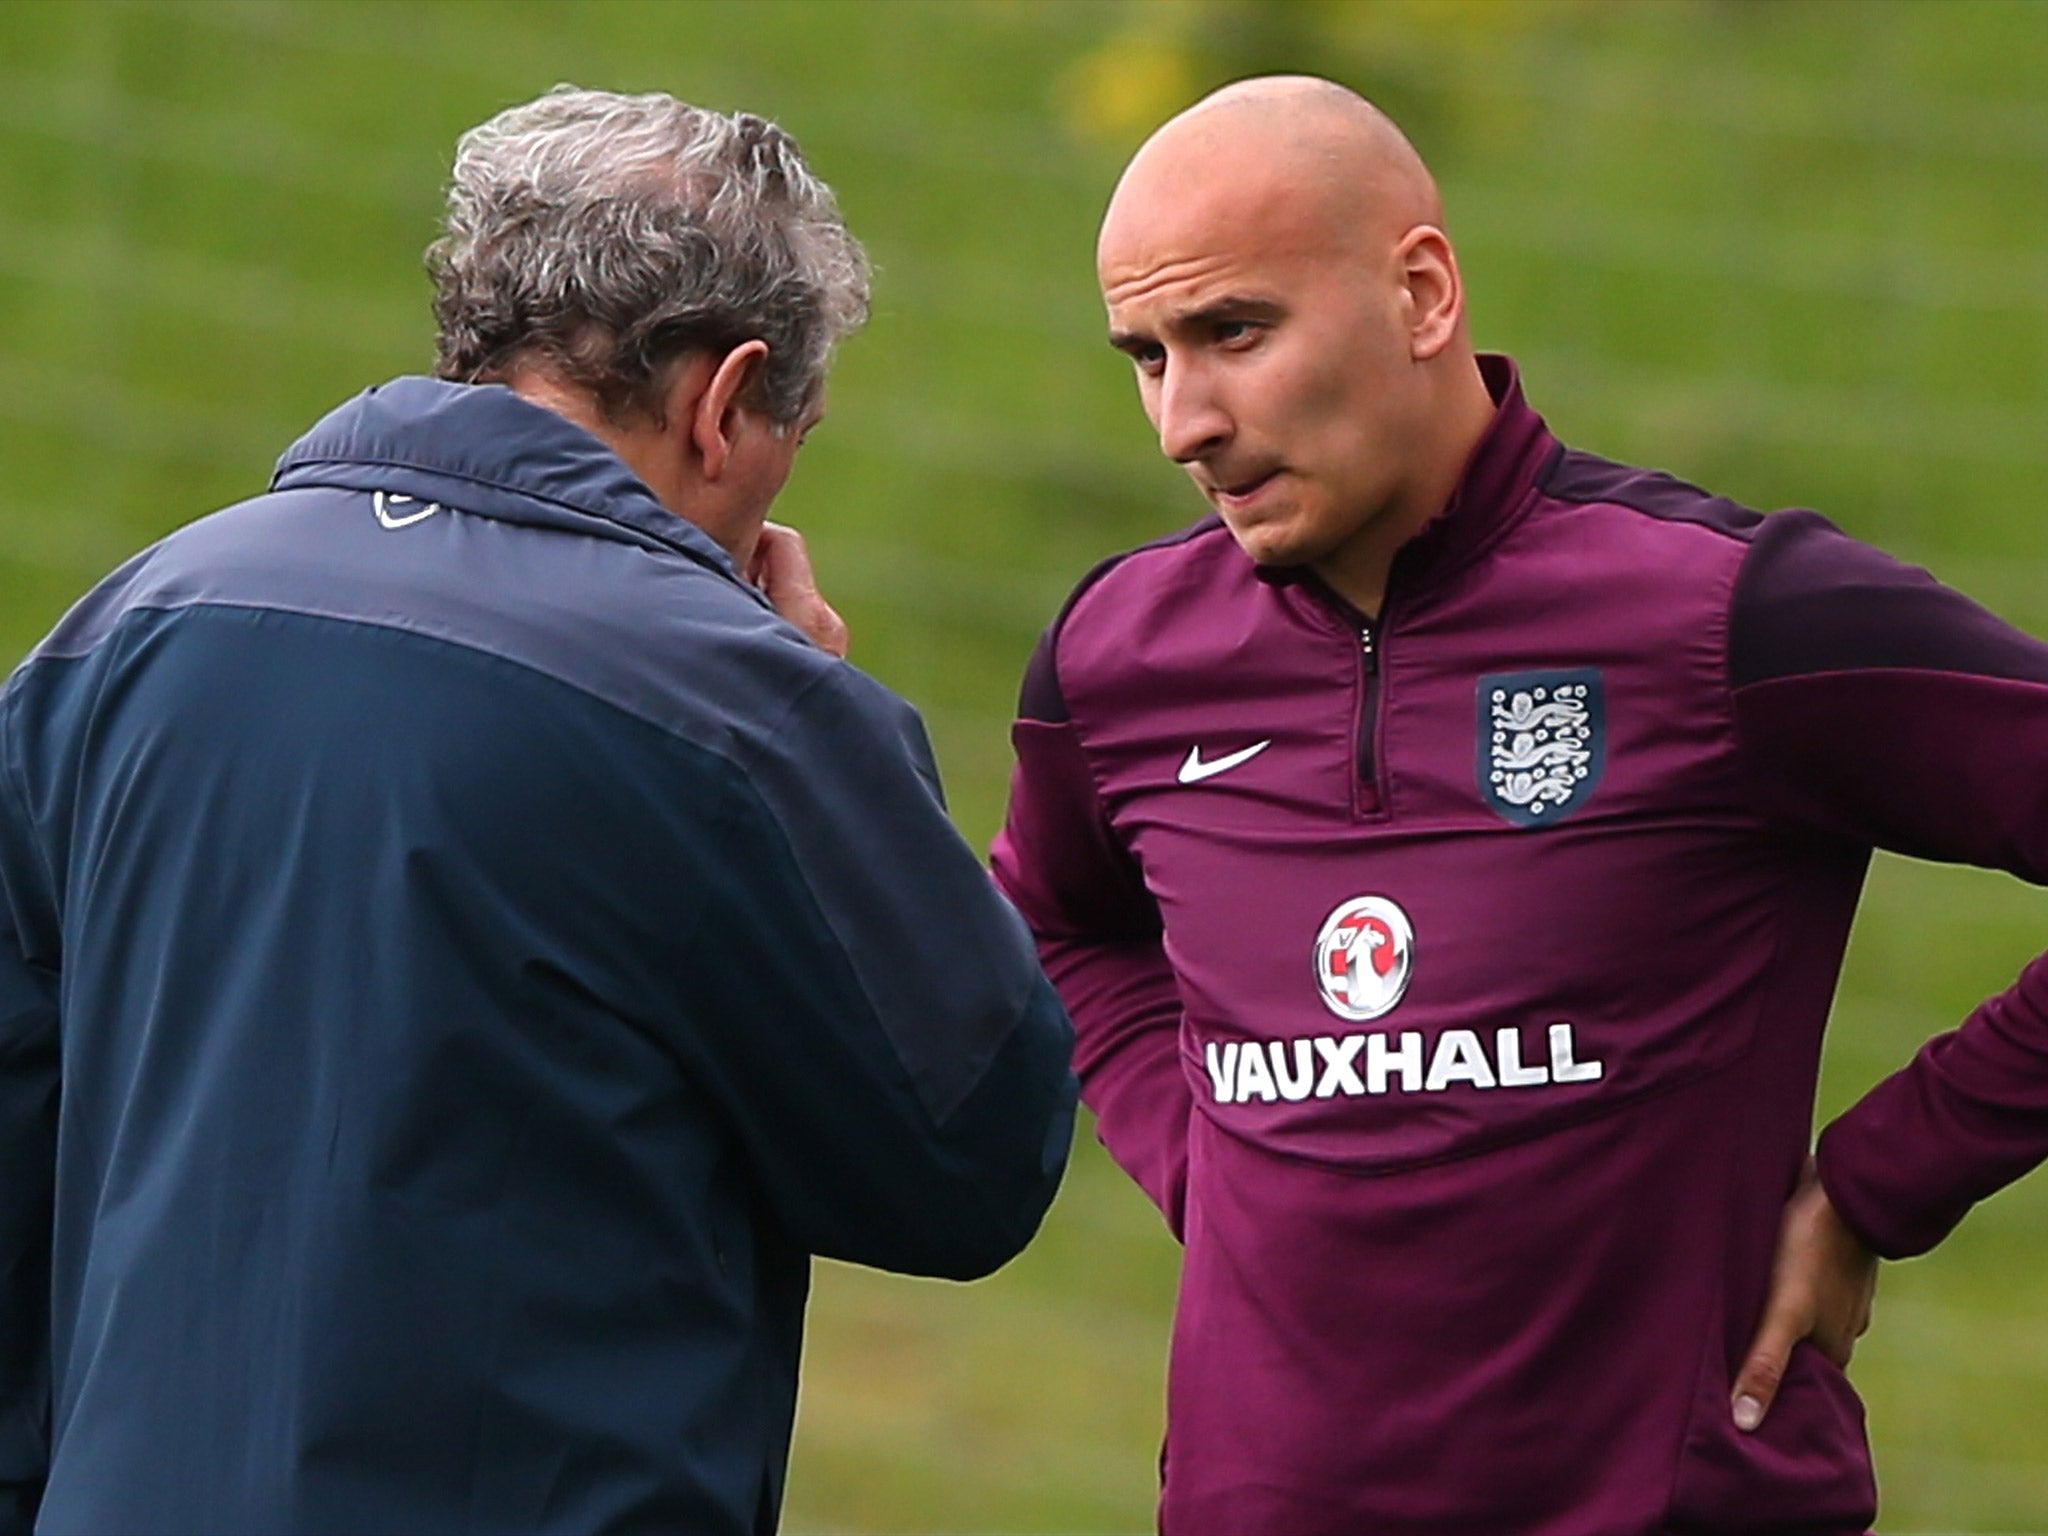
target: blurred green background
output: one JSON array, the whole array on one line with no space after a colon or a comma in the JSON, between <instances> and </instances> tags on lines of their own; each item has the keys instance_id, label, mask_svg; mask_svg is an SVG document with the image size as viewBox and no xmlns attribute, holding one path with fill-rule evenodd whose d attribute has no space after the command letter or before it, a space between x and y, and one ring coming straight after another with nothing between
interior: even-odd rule
<instances>
[{"instance_id":1,"label":"blurred green background","mask_svg":"<svg viewBox=\"0 0 2048 1536\"><path fill-rule=\"evenodd\" d=\"M831 403L784 501L856 632L856 659L925 709L967 834L984 846L1000 818L1014 678L1068 585L1100 556L1189 521L1202 509L1153 448L1121 362L1105 348L1090 266L1094 224L1123 156L1153 124L1216 82L1265 69L1313 69L1365 90L1401 119L1443 178L1482 344L1519 355L1532 398L1569 442L1670 470L1757 505L1809 504L2048 635L2048 6L2030 3L1515 0L983 0L643 3L135 3L21 0L0 5L0 648L10 662L106 567L173 525L261 488L274 455L319 413L367 383L427 365L431 332L418 254L432 234L448 151L459 130L558 81L675 94L784 121L835 186L879 268L874 325L845 349ZM1084 1137L1068 1185L1033 1251L992 1281L952 1288L821 1266L787 1525L805 1532L1136 1532L1150 1528L1165 1336L1177 1256L1154 1216ZM1869 1400L1888 1531L2048 1530L2048 1175L1988 1202L1934 1258L1890 1267L1854 1374ZM2048 937L2048 902L2007 878L1880 860L1832 1033L1822 1111L1841 1106L2014 972Z\"/></svg>"}]
</instances>

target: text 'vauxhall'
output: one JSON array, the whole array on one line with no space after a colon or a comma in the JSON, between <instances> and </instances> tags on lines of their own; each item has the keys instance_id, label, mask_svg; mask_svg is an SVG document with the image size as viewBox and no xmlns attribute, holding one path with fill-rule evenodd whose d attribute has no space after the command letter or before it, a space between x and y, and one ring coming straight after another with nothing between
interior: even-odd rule
<instances>
[{"instance_id":1,"label":"text 'vauxhall'","mask_svg":"<svg viewBox=\"0 0 2048 1536\"><path fill-rule=\"evenodd\" d=\"M1217 1103L1276 1102L1402 1092L1442 1092L1462 1083L1475 1089L1524 1088L1592 1082L1603 1075L1602 1062L1578 1058L1573 1024L1559 1021L1547 1026L1547 1055L1526 1053L1520 1029L1509 1025L1494 1032L1490 1044L1477 1030L1445 1030L1427 1050L1424 1035L1417 1031L1300 1037L1291 1040L1207 1042L1204 1062Z\"/></svg>"}]
</instances>

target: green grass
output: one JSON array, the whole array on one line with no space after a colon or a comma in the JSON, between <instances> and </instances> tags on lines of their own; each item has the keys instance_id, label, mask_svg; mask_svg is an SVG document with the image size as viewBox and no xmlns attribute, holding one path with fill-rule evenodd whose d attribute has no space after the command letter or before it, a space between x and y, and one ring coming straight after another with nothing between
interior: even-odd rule
<instances>
[{"instance_id":1,"label":"green grass","mask_svg":"<svg viewBox=\"0 0 2048 1536\"><path fill-rule=\"evenodd\" d=\"M831 404L785 499L855 629L857 659L926 709L964 830L984 845L1000 818L1015 675L1068 584L1100 556L1187 521L1199 508L1152 447L1123 368L1104 346L1090 260L1095 221L1125 150L1194 91L1255 68L1318 68L1376 95L1406 122L1444 179L1482 342L1520 356L1534 401L1574 444L1666 468L1757 505L1811 504L2048 634L2048 6L2020 3L1501 3L1473 0L732 4L118 3L18 0L0 7L0 654L19 655L114 560L199 511L260 489L276 452L329 404L430 354L420 251L431 235L449 145L463 126L565 78L775 115L800 135L877 259L876 322L846 349ZM822 1266L793 1475L790 1526L814 1532L1137 1531L1149 1527L1175 1251L1137 1194L1086 1144L1039 1244L994 1280L951 1288ZM2048 1177L1990 1200L1937 1255L1887 1270L1875 1328L1859 1355L1891 1530L2048 1530ZM2048 935L2048 901L2007 879L1881 859L1857 933L1826 1067L1825 1108L1842 1106L2014 972Z\"/></svg>"}]
</instances>

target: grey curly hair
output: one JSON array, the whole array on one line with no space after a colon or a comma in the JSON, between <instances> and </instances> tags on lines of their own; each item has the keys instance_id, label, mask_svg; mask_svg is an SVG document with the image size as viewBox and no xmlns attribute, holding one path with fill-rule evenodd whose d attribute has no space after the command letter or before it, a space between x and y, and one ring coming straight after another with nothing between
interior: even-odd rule
<instances>
[{"instance_id":1,"label":"grey curly hair","mask_svg":"<svg viewBox=\"0 0 2048 1536\"><path fill-rule=\"evenodd\" d=\"M835 343L864 324L868 311L868 266L861 247L844 225L830 188L812 174L792 136L761 117L701 110L661 93L629 96L563 86L472 128L457 142L444 233L426 252L435 290L438 377L459 382L499 382L523 365L548 366L588 392L615 423L660 418L673 363L694 352L721 353L756 338L770 349L749 404L782 425L796 422L818 397Z\"/></svg>"}]
</instances>

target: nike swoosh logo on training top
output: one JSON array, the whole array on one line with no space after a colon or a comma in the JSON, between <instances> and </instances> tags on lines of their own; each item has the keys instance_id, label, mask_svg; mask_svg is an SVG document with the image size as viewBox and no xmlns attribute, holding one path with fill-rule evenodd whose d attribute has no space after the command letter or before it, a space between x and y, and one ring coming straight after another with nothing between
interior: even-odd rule
<instances>
[{"instance_id":1,"label":"nike swoosh logo on training top","mask_svg":"<svg viewBox=\"0 0 2048 1536\"><path fill-rule=\"evenodd\" d=\"M1192 747L1178 770L1177 779L1180 784L1193 784L1241 765L1257 755L1272 744L1268 738L1248 747L1207 762L1202 761L1199 747Z\"/></svg>"},{"instance_id":2,"label":"nike swoosh logo on training top","mask_svg":"<svg viewBox=\"0 0 2048 1536\"><path fill-rule=\"evenodd\" d=\"M400 529L428 518L442 509L439 503L426 503L423 510L395 517L391 510L403 505L413 505L416 498L395 494L388 494L380 491L373 494L373 509L380 525L388 530Z\"/></svg>"}]
</instances>

